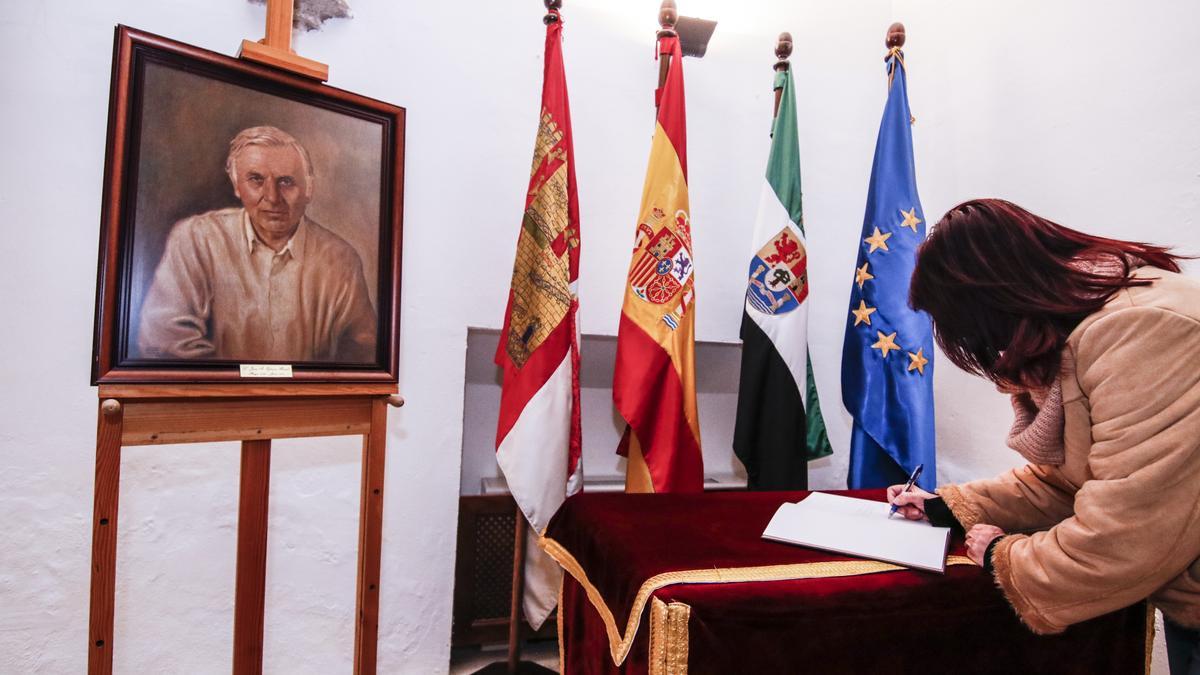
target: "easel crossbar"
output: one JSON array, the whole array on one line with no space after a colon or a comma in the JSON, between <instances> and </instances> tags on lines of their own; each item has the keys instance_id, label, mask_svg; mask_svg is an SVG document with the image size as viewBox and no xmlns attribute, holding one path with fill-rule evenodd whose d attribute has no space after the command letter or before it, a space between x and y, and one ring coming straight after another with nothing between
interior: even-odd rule
<instances>
[{"instance_id":1,"label":"easel crossbar","mask_svg":"<svg viewBox=\"0 0 1200 675\"><path fill-rule=\"evenodd\" d=\"M371 398L316 397L305 398L192 400L183 406L171 401L128 401L125 405L121 444L126 446L347 435L369 434L371 423Z\"/></svg>"}]
</instances>

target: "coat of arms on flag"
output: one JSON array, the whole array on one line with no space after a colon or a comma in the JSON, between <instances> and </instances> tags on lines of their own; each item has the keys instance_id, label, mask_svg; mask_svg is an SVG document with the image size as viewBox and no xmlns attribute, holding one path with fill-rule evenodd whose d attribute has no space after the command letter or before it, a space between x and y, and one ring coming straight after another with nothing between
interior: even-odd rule
<instances>
[{"instance_id":1,"label":"coat of arms on flag","mask_svg":"<svg viewBox=\"0 0 1200 675\"><path fill-rule=\"evenodd\" d=\"M523 236L519 237L512 284L512 297L505 348L513 363L519 368L565 318L575 300L570 284L570 257L567 250L579 247L578 234L569 221L565 198L568 193L566 171L567 156L563 146L564 135L551 113L543 108L536 141L529 194L530 202L522 220Z\"/></svg>"},{"instance_id":2,"label":"coat of arms on flag","mask_svg":"<svg viewBox=\"0 0 1200 675\"><path fill-rule=\"evenodd\" d=\"M778 112L772 126L771 146L753 233L741 334L743 343L738 404L733 443L735 452L746 468L749 490L794 490L807 488L807 461L832 454L820 408L820 403L808 353L808 276L801 188L797 115L790 63L777 64L774 85Z\"/></svg>"},{"instance_id":3,"label":"coat of arms on flag","mask_svg":"<svg viewBox=\"0 0 1200 675\"><path fill-rule=\"evenodd\" d=\"M666 310L661 319L673 330L677 328L679 320L687 310L693 296L693 267L690 245L689 219L686 211L678 210L672 220L668 222L662 209L654 208L650 219L658 228L646 223L639 224L637 231L637 242L634 253L635 259L629 274L629 285L634 294L642 300L655 305L663 305Z\"/></svg>"},{"instance_id":4,"label":"coat of arms on flag","mask_svg":"<svg viewBox=\"0 0 1200 675\"><path fill-rule=\"evenodd\" d=\"M750 306L765 314L783 314L798 308L808 295L806 264L806 251L801 237L794 232L790 226L786 226L754 255L750 264L747 292L747 301Z\"/></svg>"}]
</instances>

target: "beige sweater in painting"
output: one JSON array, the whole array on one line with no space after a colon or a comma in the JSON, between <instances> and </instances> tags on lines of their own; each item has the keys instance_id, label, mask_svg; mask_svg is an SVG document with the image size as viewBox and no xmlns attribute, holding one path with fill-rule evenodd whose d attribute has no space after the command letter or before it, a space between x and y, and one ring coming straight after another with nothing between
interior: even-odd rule
<instances>
[{"instance_id":1,"label":"beige sweater in painting","mask_svg":"<svg viewBox=\"0 0 1200 675\"><path fill-rule=\"evenodd\" d=\"M997 582L1021 618L1037 633L1057 633L1070 625L1150 598L1170 619L1187 626L1200 626L1200 281L1145 266L1135 271L1135 277L1155 280L1152 285L1122 290L1100 311L1086 318L1068 337L1062 377L1065 460L1060 466L1030 464L995 479L940 487L939 492L964 527L987 522L1011 533L995 547L992 558Z\"/></svg>"},{"instance_id":2,"label":"beige sweater in painting","mask_svg":"<svg viewBox=\"0 0 1200 675\"><path fill-rule=\"evenodd\" d=\"M141 311L137 343L142 358L179 358L374 363L376 350L376 313L371 304L359 254L345 240L305 217L284 249L277 253L256 239L243 208L228 208L184 219L173 227Z\"/></svg>"}]
</instances>

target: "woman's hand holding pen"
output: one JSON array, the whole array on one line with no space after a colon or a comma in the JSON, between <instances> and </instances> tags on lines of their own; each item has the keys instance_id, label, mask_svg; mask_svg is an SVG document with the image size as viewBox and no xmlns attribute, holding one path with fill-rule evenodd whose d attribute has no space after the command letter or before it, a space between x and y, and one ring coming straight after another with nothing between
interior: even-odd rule
<instances>
[{"instance_id":1,"label":"woman's hand holding pen","mask_svg":"<svg viewBox=\"0 0 1200 675\"><path fill-rule=\"evenodd\" d=\"M937 495L928 492L914 485L907 492L903 491L905 487L902 483L888 487L887 492L888 502L897 507L897 513L910 520L928 520L923 507L925 500L937 498Z\"/></svg>"}]
</instances>

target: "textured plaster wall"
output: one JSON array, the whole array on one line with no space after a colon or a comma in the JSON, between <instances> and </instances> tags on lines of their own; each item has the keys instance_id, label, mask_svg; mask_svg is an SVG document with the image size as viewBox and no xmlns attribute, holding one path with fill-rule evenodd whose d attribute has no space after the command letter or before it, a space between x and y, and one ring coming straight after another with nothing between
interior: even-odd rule
<instances>
[{"instance_id":1,"label":"textured plaster wall","mask_svg":"<svg viewBox=\"0 0 1200 675\"><path fill-rule=\"evenodd\" d=\"M1200 96L1188 28L1200 22L1200 6L1183 0L1132 5L1089 2L976 4L902 0L861 3L687 1L681 12L721 20L706 58L687 62L689 150L698 286L698 338L715 342L736 341L749 234L766 156L773 39L784 28L795 35L801 145L811 257L814 355L836 455L812 466L815 487L844 485L848 423L837 390L843 320L872 150L883 98L882 33L893 17L906 21L919 187L930 219L963 198L988 194L1009 197L1066 224L1115 236L1157 240L1200 253ZM499 328L531 149L541 72L542 12L539 2L404 3L357 0L353 18L298 37L300 53L332 64L330 84L409 107L401 388L410 404L390 414L380 636L381 673L444 673L448 659L454 535L463 429L464 355L468 325ZM97 233L113 25L121 22L225 53L262 31L263 9L238 0L2 2L0 95L0 299L8 321L0 335L0 512L9 528L0 543L0 673L75 673L84 669L95 395L87 385ZM127 450L124 460L115 648L119 672L226 672L231 643L237 452L230 444ZM593 334L614 333L652 123L652 31L657 0L568 0L565 50L574 116L584 238L582 329ZM268 588L267 669L281 674L349 670L357 509L357 440L279 442L274 458ZM1000 442L1009 416L1003 398L942 362L937 375L941 479L958 480L991 474L1015 462Z\"/></svg>"}]
</instances>

